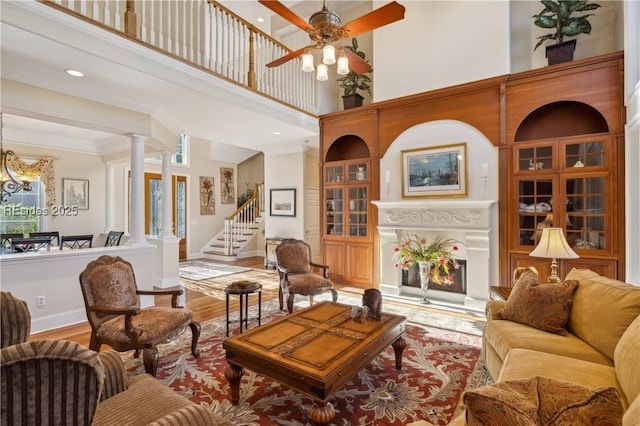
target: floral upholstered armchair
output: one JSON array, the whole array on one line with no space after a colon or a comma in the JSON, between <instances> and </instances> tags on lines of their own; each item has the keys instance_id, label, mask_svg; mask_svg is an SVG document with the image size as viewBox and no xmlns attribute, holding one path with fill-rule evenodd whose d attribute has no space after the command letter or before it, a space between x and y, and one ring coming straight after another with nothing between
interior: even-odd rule
<instances>
[{"instance_id":1,"label":"floral upholstered armchair","mask_svg":"<svg viewBox=\"0 0 640 426\"><path fill-rule=\"evenodd\" d=\"M331 292L333 302L337 301L338 296L332 281L328 277L328 266L311 262L311 250L309 244L304 241L295 239L284 239L276 248L276 262L280 281L279 292L279 299L280 309L283 310L283 302L286 294L287 309L289 313L293 313L293 308L294 298L296 294L308 296L312 305L314 296L327 292ZM322 270L322 275L315 274L312 269L315 267Z\"/></svg>"},{"instance_id":2,"label":"floral upholstered armchair","mask_svg":"<svg viewBox=\"0 0 640 426\"><path fill-rule=\"evenodd\" d=\"M106 344L120 352L134 350L137 357L142 350L145 371L155 377L158 360L157 344L169 342L183 332L188 325L191 329L192 335L191 351L194 357L198 357L197 345L200 334L200 324L193 320L193 312L177 305L178 296L182 294L182 290L158 290L148 291L138 290L132 265L121 257L104 255L89 263L79 278L91 331L90 350L99 351L102 344ZM140 308L139 295L164 295L173 297L171 307L158 307Z\"/></svg>"}]
</instances>

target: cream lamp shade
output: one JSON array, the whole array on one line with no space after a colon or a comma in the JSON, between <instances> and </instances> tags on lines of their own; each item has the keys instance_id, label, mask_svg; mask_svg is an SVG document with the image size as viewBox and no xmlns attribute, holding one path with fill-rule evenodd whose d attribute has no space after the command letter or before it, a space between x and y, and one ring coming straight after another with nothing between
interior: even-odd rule
<instances>
[{"instance_id":1,"label":"cream lamp shade","mask_svg":"<svg viewBox=\"0 0 640 426\"><path fill-rule=\"evenodd\" d=\"M548 282L556 283L561 282L561 280L557 273L557 259L564 259L579 258L579 255L574 252L569 245L564 237L563 228L552 228L551 227L542 229L541 239L536 247L529 255L533 257L548 258L552 258L551 269L551 274L548 278Z\"/></svg>"}]
</instances>

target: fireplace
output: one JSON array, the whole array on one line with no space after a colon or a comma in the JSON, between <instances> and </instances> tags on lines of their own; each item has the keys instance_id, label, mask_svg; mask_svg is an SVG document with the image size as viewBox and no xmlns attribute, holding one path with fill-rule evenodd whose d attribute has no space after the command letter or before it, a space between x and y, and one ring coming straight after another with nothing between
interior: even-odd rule
<instances>
[{"instance_id":1,"label":"fireplace","mask_svg":"<svg viewBox=\"0 0 640 426\"><path fill-rule=\"evenodd\" d=\"M429 289L436 291L441 291L462 294L466 294L466 260L460 259L456 259L459 266L457 269L452 268L449 275L445 277L441 275L441 280L442 284L434 283L433 282L429 284ZM415 288L421 288L419 273L417 264L413 264L409 269L401 271L401 282L403 287L405 286Z\"/></svg>"},{"instance_id":2,"label":"fireplace","mask_svg":"<svg viewBox=\"0 0 640 426\"><path fill-rule=\"evenodd\" d=\"M456 252L456 259L464 265L458 273L455 291L437 286L430 286L428 297L431 301L463 306L479 310L484 309L484 304L489 298L489 288L497 278L497 271L491 269L497 255L497 202L490 200L439 201L417 200L404 200L400 201L372 201L379 209L378 229L380 237L380 290L383 294L420 298L420 288L412 285L403 285L403 271L395 267L393 256L395 247L408 234L414 233L431 240L440 236L457 240L460 249Z\"/></svg>"}]
</instances>

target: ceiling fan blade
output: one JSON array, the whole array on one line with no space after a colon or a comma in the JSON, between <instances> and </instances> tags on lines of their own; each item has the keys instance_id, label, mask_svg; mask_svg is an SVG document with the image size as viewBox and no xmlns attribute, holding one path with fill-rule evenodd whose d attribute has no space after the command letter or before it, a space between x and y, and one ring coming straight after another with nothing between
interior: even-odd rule
<instances>
[{"instance_id":1,"label":"ceiling fan blade","mask_svg":"<svg viewBox=\"0 0 640 426\"><path fill-rule=\"evenodd\" d=\"M272 67L276 67L281 65L285 63L302 55L304 52L308 47L304 47L304 48L299 49L288 54L269 63L265 65L270 68Z\"/></svg>"},{"instance_id":2,"label":"ceiling fan blade","mask_svg":"<svg viewBox=\"0 0 640 426\"><path fill-rule=\"evenodd\" d=\"M303 19L298 16L292 11L284 5L278 1L274 0L258 0L260 4L261 4L268 8L272 11L279 15L283 18L305 31L312 30L314 29L310 24Z\"/></svg>"},{"instance_id":3,"label":"ceiling fan blade","mask_svg":"<svg viewBox=\"0 0 640 426\"><path fill-rule=\"evenodd\" d=\"M404 18L405 7L394 1L358 18L341 27L349 32L348 37L353 37L358 35L378 28L391 23L395 22Z\"/></svg>"},{"instance_id":4,"label":"ceiling fan blade","mask_svg":"<svg viewBox=\"0 0 640 426\"><path fill-rule=\"evenodd\" d=\"M371 70L371 65L350 50L345 47L344 52L345 56L349 59L349 69L357 74L363 74Z\"/></svg>"}]
</instances>

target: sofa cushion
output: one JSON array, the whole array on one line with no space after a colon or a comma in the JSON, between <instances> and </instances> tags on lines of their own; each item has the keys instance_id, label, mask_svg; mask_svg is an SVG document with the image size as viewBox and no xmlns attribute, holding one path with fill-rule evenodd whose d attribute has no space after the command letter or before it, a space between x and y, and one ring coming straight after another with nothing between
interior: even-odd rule
<instances>
[{"instance_id":1,"label":"sofa cushion","mask_svg":"<svg viewBox=\"0 0 640 426\"><path fill-rule=\"evenodd\" d=\"M525 270L515 284L509 297L503 309L499 312L499 316L503 319L514 321L557 334L567 335L565 328L569 315L574 292L579 282L570 280L559 283L541 283L537 274L530 270Z\"/></svg>"},{"instance_id":2,"label":"sofa cushion","mask_svg":"<svg viewBox=\"0 0 640 426\"><path fill-rule=\"evenodd\" d=\"M614 358L616 373L620 386L630 403L634 400L640 400L640 315L629 326L617 344L614 353Z\"/></svg>"},{"instance_id":3,"label":"sofa cushion","mask_svg":"<svg viewBox=\"0 0 640 426\"><path fill-rule=\"evenodd\" d=\"M613 366L612 360L571 333L566 336L550 333L519 323L505 320L487 321L484 332L484 338L486 345L492 346L503 361L511 349L518 348L536 350L593 362Z\"/></svg>"},{"instance_id":4,"label":"sofa cushion","mask_svg":"<svg viewBox=\"0 0 640 426\"><path fill-rule=\"evenodd\" d=\"M540 376L535 376L527 379L501 382L466 392L463 397L466 408L466 417L467 425L507 424L530 425L569 425L582 424L619 425L622 420L622 408L617 390L612 387L602 387L595 389L573 383Z\"/></svg>"},{"instance_id":5,"label":"sofa cushion","mask_svg":"<svg viewBox=\"0 0 640 426\"><path fill-rule=\"evenodd\" d=\"M640 287L601 276L590 270L574 269L566 276L566 280L579 280L579 285L574 294L574 298L567 326L570 331L612 359L618 341L629 325L640 313Z\"/></svg>"},{"instance_id":6,"label":"sofa cushion","mask_svg":"<svg viewBox=\"0 0 640 426\"><path fill-rule=\"evenodd\" d=\"M536 375L574 383L591 388L606 387L616 387L620 395L622 407L626 409L628 402L617 380L615 367L590 362L578 359L561 356L538 351L523 349L515 349L510 351L506 358L501 371L498 377L498 381L509 381L526 379Z\"/></svg>"}]
</instances>

